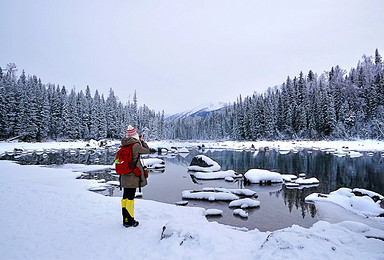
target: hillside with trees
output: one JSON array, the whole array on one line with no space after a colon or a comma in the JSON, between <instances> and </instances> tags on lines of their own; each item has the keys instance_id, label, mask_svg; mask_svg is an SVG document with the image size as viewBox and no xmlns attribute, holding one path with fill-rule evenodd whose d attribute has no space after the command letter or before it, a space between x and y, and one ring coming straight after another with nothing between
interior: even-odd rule
<instances>
[{"instance_id":1,"label":"hillside with trees","mask_svg":"<svg viewBox=\"0 0 384 260\"><path fill-rule=\"evenodd\" d=\"M146 106L138 107L136 93L134 91L133 101L123 104L115 95L111 88L106 99L96 91L92 96L89 86L83 91L77 92L73 89L69 91L63 86L51 84L42 84L41 80L35 76L27 76L23 70L20 77L16 77L17 68L15 64L10 63L4 72L0 67L0 139L8 139L17 138L24 141L39 141L51 139L60 140L119 138L125 135L125 130L128 124L133 124L150 139L160 139L164 137L162 132L164 119L164 112L155 113Z\"/></svg>"},{"instance_id":2,"label":"hillside with trees","mask_svg":"<svg viewBox=\"0 0 384 260\"><path fill-rule=\"evenodd\" d=\"M332 67L329 72L324 72L319 76L310 70L306 75L301 71L297 77L287 77L286 81L279 86L268 89L264 94L255 94L243 98L240 96L233 104L222 109L211 113L205 118L188 118L167 122L167 128L174 131L166 133L168 138L185 139L206 139L257 140L309 139L313 140L352 139L384 139L384 73L382 57L376 48L374 58L363 55L363 60L359 62L356 68L352 68L348 73L338 66Z\"/></svg>"}]
</instances>

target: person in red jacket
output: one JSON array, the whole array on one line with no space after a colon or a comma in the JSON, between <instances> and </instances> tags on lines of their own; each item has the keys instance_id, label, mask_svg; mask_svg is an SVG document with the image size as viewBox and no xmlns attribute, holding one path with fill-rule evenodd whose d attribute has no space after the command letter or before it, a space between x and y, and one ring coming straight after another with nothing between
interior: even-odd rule
<instances>
[{"instance_id":1,"label":"person in red jacket","mask_svg":"<svg viewBox=\"0 0 384 260\"><path fill-rule=\"evenodd\" d=\"M122 147L126 147L133 144L132 149L132 161L136 163L136 167L140 170L141 174L140 176L136 176L135 172L129 172L131 173L121 175L121 187L123 187L122 209L123 221L123 225L126 227L135 227L139 225L139 222L134 219L134 201L136 189L139 187L143 187L147 185L147 181L144 175L144 169L139 157L140 157L140 154L146 154L150 153L148 145L144 141L144 136L139 136L135 128L129 125L126 131L126 137L121 140Z\"/></svg>"}]
</instances>

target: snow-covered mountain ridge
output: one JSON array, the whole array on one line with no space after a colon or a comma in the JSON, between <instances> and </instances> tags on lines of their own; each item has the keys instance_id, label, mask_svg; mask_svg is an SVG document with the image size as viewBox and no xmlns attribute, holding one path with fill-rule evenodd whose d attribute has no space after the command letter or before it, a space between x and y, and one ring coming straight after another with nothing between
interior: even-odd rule
<instances>
[{"instance_id":1,"label":"snow-covered mountain ridge","mask_svg":"<svg viewBox=\"0 0 384 260\"><path fill-rule=\"evenodd\" d=\"M172 115L168 117L167 116L167 120L181 119L181 118L194 117L199 116L205 118L210 112L219 110L223 108L227 105L227 103L221 102L208 102L210 103L205 103L198 106L189 110Z\"/></svg>"}]
</instances>

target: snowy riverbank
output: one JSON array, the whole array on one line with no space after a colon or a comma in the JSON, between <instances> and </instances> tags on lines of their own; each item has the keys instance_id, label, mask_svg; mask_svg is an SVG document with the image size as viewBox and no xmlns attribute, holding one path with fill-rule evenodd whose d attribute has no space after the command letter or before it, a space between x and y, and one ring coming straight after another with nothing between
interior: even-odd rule
<instances>
[{"instance_id":1,"label":"snowy riverbank","mask_svg":"<svg viewBox=\"0 0 384 260\"><path fill-rule=\"evenodd\" d=\"M336 153L341 152L346 155L351 152L379 152L384 153L384 141L370 140L344 141L241 141L223 141L219 142L207 141L177 141L172 140L168 141L152 141L148 142L149 146L154 149L162 148L166 148L170 151L172 147L199 147L203 146L208 149L236 149L238 150L251 149L252 145L256 149L275 149L281 151L295 151L301 149L322 150ZM44 142L40 143L12 142L0 142L0 154L8 151L12 151L15 149L27 150L58 149L74 149L97 148L99 147L97 141L74 141L72 142ZM115 140L107 143L111 145L118 145L121 141Z\"/></svg>"},{"instance_id":2,"label":"snowy riverbank","mask_svg":"<svg viewBox=\"0 0 384 260\"><path fill-rule=\"evenodd\" d=\"M273 232L246 231L219 224L215 222L208 222L204 216L204 210L199 208L180 207L137 198L135 216L140 222L139 227L126 229L121 224L120 198L103 196L88 191L95 181L74 179L78 174L67 168L62 169L34 166L21 166L9 161L0 161L1 174L0 179L0 217L2 221L0 228L0 250L2 259L113 259L134 257L140 259L255 259L259 258L290 259L381 259L384 254L384 241L368 237L384 237L384 232L356 222L344 222L337 224L330 224L326 222L319 222L309 229L294 226Z\"/></svg>"},{"instance_id":3,"label":"snowy riverbank","mask_svg":"<svg viewBox=\"0 0 384 260\"><path fill-rule=\"evenodd\" d=\"M207 149L230 149L241 150L256 149L254 150L263 149L274 149L281 152L281 153L291 151L295 152L301 149L320 150L330 152L339 155L346 155L351 154L355 155L354 152L384 152L384 141L372 140L340 141L338 141L222 141L218 142L208 141L194 141L190 142L174 141L165 142L163 141L158 141L150 142L150 147L153 148L163 147L169 149L174 146L179 147L187 147L196 146L200 147L204 146Z\"/></svg>"},{"instance_id":4,"label":"snowy riverbank","mask_svg":"<svg viewBox=\"0 0 384 260\"><path fill-rule=\"evenodd\" d=\"M121 205L120 198L103 196L87 190L96 185L96 180L76 180L82 172L75 172L91 166L68 165L65 167L55 168L36 166L22 166L10 161L0 161L0 220L0 259L116 259L120 258L161 259L281 259L383 259L384 251L384 231L355 221L346 221L336 224L320 221L308 229L295 226L271 232L263 232L232 227L208 221L204 216L205 210L201 208L183 207L141 199L135 201L135 216L140 222L139 227L126 229L121 224ZM87 142L73 142L59 143L0 143L0 153L13 151L14 148L26 150L51 149L55 148L82 149L89 147ZM232 143L205 143L206 147L237 149L250 146L249 143L230 142ZM349 144L349 149L355 147L363 147L364 151L382 151L384 145L378 146L376 141ZM149 144L153 147L173 147L176 143L159 142ZM346 147L347 143L333 143L324 149ZM185 147L202 143L177 143L176 147ZM325 211L328 206L323 204L322 210ZM322 147L317 142L316 147Z\"/></svg>"}]
</instances>

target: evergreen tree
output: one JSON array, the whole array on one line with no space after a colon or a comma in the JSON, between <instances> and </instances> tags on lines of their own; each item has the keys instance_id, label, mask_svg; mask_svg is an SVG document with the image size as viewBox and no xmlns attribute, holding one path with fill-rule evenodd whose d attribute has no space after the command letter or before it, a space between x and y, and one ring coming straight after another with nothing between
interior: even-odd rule
<instances>
[{"instance_id":1,"label":"evergreen tree","mask_svg":"<svg viewBox=\"0 0 384 260\"><path fill-rule=\"evenodd\" d=\"M376 47L375 54L375 64L377 65L381 65L382 63L382 58L380 54L379 53L378 49Z\"/></svg>"},{"instance_id":2,"label":"evergreen tree","mask_svg":"<svg viewBox=\"0 0 384 260\"><path fill-rule=\"evenodd\" d=\"M36 124L37 126L36 140L41 141L47 139L49 135L50 112L49 109L50 109L49 104L48 93L45 87L42 83L40 79L38 81L37 89L38 93L37 97L38 111Z\"/></svg>"},{"instance_id":3,"label":"evergreen tree","mask_svg":"<svg viewBox=\"0 0 384 260\"><path fill-rule=\"evenodd\" d=\"M110 89L109 95L106 101L106 110L107 134L107 138L118 138L119 136L118 124L117 115L117 102L116 98L112 89Z\"/></svg>"},{"instance_id":4,"label":"evergreen tree","mask_svg":"<svg viewBox=\"0 0 384 260\"><path fill-rule=\"evenodd\" d=\"M78 98L75 89L73 88L70 93L67 100L68 100L67 105L68 103L68 111L66 123L66 137L70 139L77 139L81 138L80 123L80 118L78 112Z\"/></svg>"},{"instance_id":5,"label":"evergreen tree","mask_svg":"<svg viewBox=\"0 0 384 260\"><path fill-rule=\"evenodd\" d=\"M0 140L3 139L5 139L7 137L6 130L7 116L6 95L5 84L4 80L3 71L1 67L0 68Z\"/></svg>"}]
</instances>

